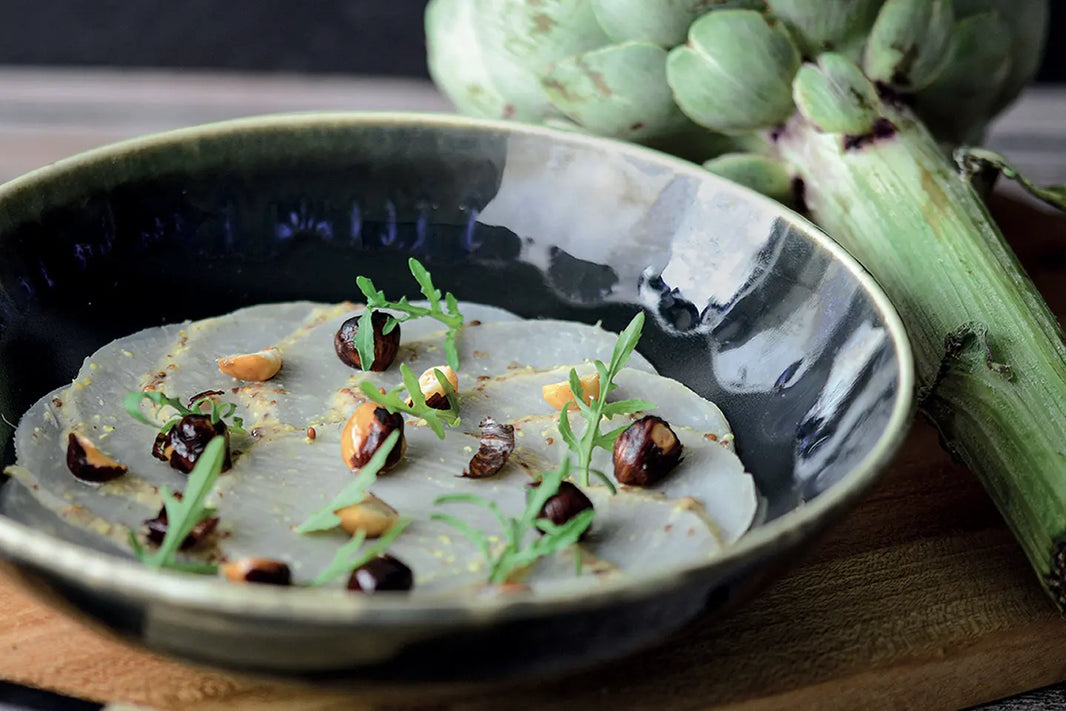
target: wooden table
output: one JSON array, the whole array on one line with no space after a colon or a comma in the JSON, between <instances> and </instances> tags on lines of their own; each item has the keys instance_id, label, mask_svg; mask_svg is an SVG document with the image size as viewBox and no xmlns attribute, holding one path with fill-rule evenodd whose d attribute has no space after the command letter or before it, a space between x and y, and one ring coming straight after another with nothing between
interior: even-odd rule
<instances>
[{"instance_id":1,"label":"wooden table","mask_svg":"<svg viewBox=\"0 0 1066 711\"><path fill-rule=\"evenodd\" d=\"M522 709L853 708L956 708L992 700L1066 680L1066 625L1038 588L1022 554L972 475L949 462L929 425L918 422L893 465L869 497L764 593L728 619L701 622L659 647L603 667L556 679L494 686L313 688L239 677L184 665L126 647L38 603L9 579L0 577L0 678L100 701L127 702L161 708L432 709ZM349 79L315 80L198 75L0 71L0 180L85 148L134 135L212 120L265 112L319 109L447 109L445 101L422 83ZM1066 316L1066 221L1008 193L995 199L994 210L1027 267L1058 313ZM1066 182L1066 139L1054 121L1066 104L1066 92L1044 92L1030 94L997 128L991 139L1040 180ZM1043 692L1061 701L1063 691Z\"/></svg>"}]
</instances>

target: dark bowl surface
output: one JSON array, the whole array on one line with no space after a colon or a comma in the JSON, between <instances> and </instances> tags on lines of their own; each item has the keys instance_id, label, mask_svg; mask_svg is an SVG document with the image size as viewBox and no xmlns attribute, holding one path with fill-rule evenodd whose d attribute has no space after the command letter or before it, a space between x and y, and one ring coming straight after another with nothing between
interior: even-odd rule
<instances>
[{"instance_id":1,"label":"dark bowl surface","mask_svg":"<svg viewBox=\"0 0 1066 711\"><path fill-rule=\"evenodd\" d=\"M862 494L900 444L911 414L913 380L909 347L896 314L868 275L836 245L795 213L690 165L637 147L535 128L430 115L327 114L260 118L185 130L108 147L47 167L0 188L0 409L12 422L41 395L72 380L84 357L112 339L152 325L211 316L263 301L359 299L354 276L366 273L391 294L409 287L406 259L417 255L441 287L464 299L501 306L523 316L572 319L620 330L640 308L649 316L639 351L662 372L719 404L734 428L739 455L756 480L764 505L758 525L719 559L674 575L640 578L581 596L507 596L433 605L294 589L255 589L146 569L130 560L87 549L71 534L44 534L0 516L0 551L34 584L123 635L165 652L229 667L276 673L455 679L553 670L618 656L666 636L699 614L740 598ZM0 446L12 462L11 427L0 423Z\"/></svg>"}]
</instances>

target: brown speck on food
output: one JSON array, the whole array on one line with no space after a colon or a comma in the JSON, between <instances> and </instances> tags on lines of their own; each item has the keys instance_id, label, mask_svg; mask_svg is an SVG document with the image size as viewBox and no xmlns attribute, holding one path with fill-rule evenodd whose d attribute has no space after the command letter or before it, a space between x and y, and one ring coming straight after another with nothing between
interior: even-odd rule
<instances>
[{"instance_id":1,"label":"brown speck on food","mask_svg":"<svg viewBox=\"0 0 1066 711\"><path fill-rule=\"evenodd\" d=\"M315 440L317 435L316 431L314 427L308 427L306 431L306 435L309 440Z\"/></svg>"},{"instance_id":2,"label":"brown speck on food","mask_svg":"<svg viewBox=\"0 0 1066 711\"><path fill-rule=\"evenodd\" d=\"M472 326L477 326L481 325L482 322L479 320L473 320L467 325Z\"/></svg>"},{"instance_id":3,"label":"brown speck on food","mask_svg":"<svg viewBox=\"0 0 1066 711\"><path fill-rule=\"evenodd\" d=\"M261 428L257 427L253 427L249 433L252 438L257 439L261 438L263 435Z\"/></svg>"},{"instance_id":4,"label":"brown speck on food","mask_svg":"<svg viewBox=\"0 0 1066 711\"><path fill-rule=\"evenodd\" d=\"M472 354L474 358L481 359L487 358L488 354L479 350L474 350Z\"/></svg>"},{"instance_id":5,"label":"brown speck on food","mask_svg":"<svg viewBox=\"0 0 1066 711\"><path fill-rule=\"evenodd\" d=\"M704 438L708 440L713 442L717 442L718 438L716 434L712 433L705 433Z\"/></svg>"},{"instance_id":6,"label":"brown speck on food","mask_svg":"<svg viewBox=\"0 0 1066 711\"><path fill-rule=\"evenodd\" d=\"M664 528L664 532L669 532L671 531L673 527L673 523L667 523Z\"/></svg>"},{"instance_id":7,"label":"brown speck on food","mask_svg":"<svg viewBox=\"0 0 1066 711\"><path fill-rule=\"evenodd\" d=\"M686 535L690 537L695 535L695 529L693 528L689 528L686 534Z\"/></svg>"},{"instance_id":8,"label":"brown speck on food","mask_svg":"<svg viewBox=\"0 0 1066 711\"><path fill-rule=\"evenodd\" d=\"M478 382L483 382L487 381L491 379L491 376L484 375L480 375L476 378Z\"/></svg>"},{"instance_id":9,"label":"brown speck on food","mask_svg":"<svg viewBox=\"0 0 1066 711\"><path fill-rule=\"evenodd\" d=\"M512 104L508 103L503 106L501 117L504 119L509 119L513 117L516 111L516 107Z\"/></svg>"},{"instance_id":10,"label":"brown speck on food","mask_svg":"<svg viewBox=\"0 0 1066 711\"><path fill-rule=\"evenodd\" d=\"M52 397L52 403L55 407L60 408L63 406L63 401L59 398L58 397L54 397L53 399Z\"/></svg>"},{"instance_id":11,"label":"brown speck on food","mask_svg":"<svg viewBox=\"0 0 1066 711\"><path fill-rule=\"evenodd\" d=\"M506 366L507 370L513 370L521 368L521 364L516 361L512 361Z\"/></svg>"},{"instance_id":12,"label":"brown speck on food","mask_svg":"<svg viewBox=\"0 0 1066 711\"><path fill-rule=\"evenodd\" d=\"M234 387L230 389L233 394L237 394L240 392L241 388L239 387Z\"/></svg>"},{"instance_id":13,"label":"brown speck on food","mask_svg":"<svg viewBox=\"0 0 1066 711\"><path fill-rule=\"evenodd\" d=\"M553 445L554 443L554 438L549 436L545 440L547 445Z\"/></svg>"},{"instance_id":14,"label":"brown speck on food","mask_svg":"<svg viewBox=\"0 0 1066 711\"><path fill-rule=\"evenodd\" d=\"M173 363L166 365L166 370L175 370L177 367L177 365Z\"/></svg>"}]
</instances>

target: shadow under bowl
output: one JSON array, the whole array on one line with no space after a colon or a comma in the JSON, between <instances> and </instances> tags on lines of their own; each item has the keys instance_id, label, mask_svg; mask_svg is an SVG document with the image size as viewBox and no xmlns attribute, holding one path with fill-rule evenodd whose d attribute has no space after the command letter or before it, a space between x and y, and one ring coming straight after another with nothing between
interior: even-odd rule
<instances>
[{"instance_id":1,"label":"shadow under bowl","mask_svg":"<svg viewBox=\"0 0 1066 711\"><path fill-rule=\"evenodd\" d=\"M862 495L901 443L912 413L913 372L904 330L885 296L855 262L813 225L773 202L681 161L639 147L537 128L444 116L389 114L321 114L250 119L183 130L92 151L29 174L0 188L0 411L11 420L47 392L72 380L85 357L111 340L149 326L216 315L250 304L301 299L332 301L359 298L353 276L366 273L391 295L408 288L407 259L416 255L457 298L500 306L524 317L572 319L619 330L642 308L648 319L639 350L658 370L718 404L734 427L738 452L756 482L763 504L755 527L719 557L686 569L606 583L591 594L524 595L427 602L405 597L332 595L317 590L246 586L147 569L135 561L85 546L71 527L32 528L0 515L0 552L34 588L152 650L235 669L290 675L456 680L554 671L620 656L665 637L699 615L735 603ZM0 447L12 463L11 427L0 423Z\"/></svg>"}]
</instances>

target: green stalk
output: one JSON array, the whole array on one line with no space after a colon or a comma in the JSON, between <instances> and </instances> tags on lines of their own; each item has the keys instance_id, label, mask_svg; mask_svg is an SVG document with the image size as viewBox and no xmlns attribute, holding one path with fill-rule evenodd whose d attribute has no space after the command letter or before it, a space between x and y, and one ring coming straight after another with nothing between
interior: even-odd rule
<instances>
[{"instance_id":1,"label":"green stalk","mask_svg":"<svg viewBox=\"0 0 1066 711\"><path fill-rule=\"evenodd\" d=\"M1066 340L1059 324L1008 247L979 196L958 173L925 127L902 109L882 105L879 112L898 128L895 134L846 150L842 135L821 132L801 114L794 116L777 142L777 152L797 169L806 186L805 197L811 216L874 275L906 322L916 358L921 408L934 422L951 452L978 475L1058 606L1066 609L1066 575L1060 562L1066 553L1066 359Z\"/></svg>"}]
</instances>

